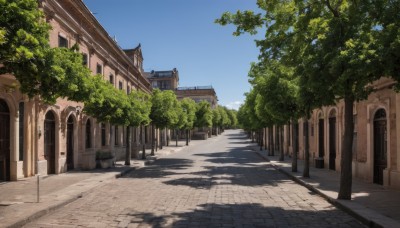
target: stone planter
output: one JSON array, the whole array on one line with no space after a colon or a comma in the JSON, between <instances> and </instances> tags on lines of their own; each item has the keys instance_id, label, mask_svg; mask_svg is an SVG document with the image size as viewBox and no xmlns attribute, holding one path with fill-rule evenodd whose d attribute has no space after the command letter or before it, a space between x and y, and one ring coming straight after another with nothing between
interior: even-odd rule
<instances>
[{"instance_id":1,"label":"stone planter","mask_svg":"<svg viewBox=\"0 0 400 228\"><path fill-rule=\"evenodd\" d=\"M100 168L104 169L107 168L114 167L114 164L115 158L112 152L110 151L97 151L96 154L96 168Z\"/></svg>"},{"instance_id":2,"label":"stone planter","mask_svg":"<svg viewBox=\"0 0 400 228\"><path fill-rule=\"evenodd\" d=\"M99 160L100 164L100 167L104 169L105 168L109 168L114 166L114 159L112 158L113 159L109 159Z\"/></svg>"}]
</instances>

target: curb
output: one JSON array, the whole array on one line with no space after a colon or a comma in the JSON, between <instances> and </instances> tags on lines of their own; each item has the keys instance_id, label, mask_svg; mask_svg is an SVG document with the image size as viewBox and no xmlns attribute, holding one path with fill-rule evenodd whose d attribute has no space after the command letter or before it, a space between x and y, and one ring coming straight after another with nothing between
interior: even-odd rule
<instances>
[{"instance_id":1,"label":"curb","mask_svg":"<svg viewBox=\"0 0 400 228\"><path fill-rule=\"evenodd\" d=\"M29 216L18 221L8 226L12 228L17 227L21 227L25 225L30 222L34 221L52 212L56 211L56 210L81 198L87 193L93 189L94 188L90 188L85 191L75 195L55 205L50 206L44 209L38 211ZM132 171L133 171L137 169L136 167L129 167L110 177L105 179L105 180L110 179L116 179L121 177ZM147 161L144 163L147 164Z\"/></svg>"},{"instance_id":2,"label":"curb","mask_svg":"<svg viewBox=\"0 0 400 228\"><path fill-rule=\"evenodd\" d=\"M371 218L371 212L374 212L374 211L370 210L369 209L366 213L364 208L360 205L358 210L354 210L351 206L345 204L356 204L350 201L344 201L333 198L325 194L318 189L304 181L295 176L289 172L272 163L269 159L260 153L259 151L255 150L256 154L260 156L263 159L269 162L273 167L275 169L289 177L290 179L322 197L327 201L338 208L347 213L369 227L377 228L390 227L399 227L397 221L393 220L382 215L377 216L375 211L375 218L376 216L386 221L382 222L379 222ZM364 210L364 212L361 211Z\"/></svg>"},{"instance_id":3,"label":"curb","mask_svg":"<svg viewBox=\"0 0 400 228\"><path fill-rule=\"evenodd\" d=\"M60 208L81 198L94 188L90 188L65 200L55 205L53 205L38 211L27 217L21 219L7 226L8 227L21 227L42 217L50 213L55 211ZM157 155L153 155L155 156L147 156L146 160L144 162L144 166L138 167L133 166L129 167L124 170L121 171L110 177L105 178L104 180L121 178L122 177L126 175L130 172L135 170L140 169L150 164L151 164L157 160L159 156ZM170 153L178 152L176 151L178 150L172 149L171 148Z\"/></svg>"}]
</instances>

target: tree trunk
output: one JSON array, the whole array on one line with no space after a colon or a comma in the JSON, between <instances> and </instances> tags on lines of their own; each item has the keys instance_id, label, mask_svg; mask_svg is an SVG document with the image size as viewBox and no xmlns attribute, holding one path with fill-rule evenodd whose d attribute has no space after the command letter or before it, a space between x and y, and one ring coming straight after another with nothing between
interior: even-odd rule
<instances>
[{"instance_id":1,"label":"tree trunk","mask_svg":"<svg viewBox=\"0 0 400 228\"><path fill-rule=\"evenodd\" d=\"M166 129L165 134L166 134L166 138L167 146L169 146L170 136L168 132L168 129Z\"/></svg>"},{"instance_id":2,"label":"tree trunk","mask_svg":"<svg viewBox=\"0 0 400 228\"><path fill-rule=\"evenodd\" d=\"M177 128L175 136L176 138L176 147L178 147L178 130Z\"/></svg>"},{"instance_id":3,"label":"tree trunk","mask_svg":"<svg viewBox=\"0 0 400 228\"><path fill-rule=\"evenodd\" d=\"M187 128L185 132L186 134L186 146L190 145L189 144L189 131Z\"/></svg>"},{"instance_id":4,"label":"tree trunk","mask_svg":"<svg viewBox=\"0 0 400 228\"><path fill-rule=\"evenodd\" d=\"M280 156L279 161L284 161L284 156L283 141L283 126L280 126L278 127L279 131L277 131L281 133L279 134L278 134L280 146Z\"/></svg>"},{"instance_id":5,"label":"tree trunk","mask_svg":"<svg viewBox=\"0 0 400 228\"><path fill-rule=\"evenodd\" d=\"M263 128L264 140L263 138L264 142L264 148L266 152L267 150L267 128Z\"/></svg>"},{"instance_id":6,"label":"tree trunk","mask_svg":"<svg viewBox=\"0 0 400 228\"><path fill-rule=\"evenodd\" d=\"M307 116L305 120L305 124L303 126L305 125L305 132L304 130L305 136L305 153L304 164L303 177L310 177L309 170L309 128L308 124L309 114L307 114Z\"/></svg>"},{"instance_id":7,"label":"tree trunk","mask_svg":"<svg viewBox=\"0 0 400 228\"><path fill-rule=\"evenodd\" d=\"M297 144L297 136L295 132L297 131L295 121L293 118L292 123L292 149L293 153L292 160L292 172L296 172L298 171L297 166L297 149L298 151Z\"/></svg>"},{"instance_id":8,"label":"tree trunk","mask_svg":"<svg viewBox=\"0 0 400 228\"><path fill-rule=\"evenodd\" d=\"M276 151L279 152L280 152L279 143L279 135L278 126L276 126L275 129L275 143Z\"/></svg>"},{"instance_id":9,"label":"tree trunk","mask_svg":"<svg viewBox=\"0 0 400 228\"><path fill-rule=\"evenodd\" d=\"M144 142L143 126L141 124L140 128L141 136L141 143L143 147L142 155L142 159L146 159L145 149Z\"/></svg>"},{"instance_id":10,"label":"tree trunk","mask_svg":"<svg viewBox=\"0 0 400 228\"><path fill-rule=\"evenodd\" d=\"M164 137L163 133L164 129L161 129L160 132L160 143L159 148L160 150L163 149L163 135Z\"/></svg>"},{"instance_id":11,"label":"tree trunk","mask_svg":"<svg viewBox=\"0 0 400 228\"><path fill-rule=\"evenodd\" d=\"M270 129L270 154L268 155L273 156L274 156L274 152L275 148L274 147L273 132L273 125Z\"/></svg>"},{"instance_id":12,"label":"tree trunk","mask_svg":"<svg viewBox=\"0 0 400 228\"><path fill-rule=\"evenodd\" d=\"M155 154L154 155L155 147L155 125L152 125L151 128L151 133L152 131L151 136L151 155L154 156Z\"/></svg>"},{"instance_id":13,"label":"tree trunk","mask_svg":"<svg viewBox=\"0 0 400 228\"><path fill-rule=\"evenodd\" d=\"M263 129L259 130L260 134L260 151L262 151L263 143L263 130L261 130Z\"/></svg>"},{"instance_id":14,"label":"tree trunk","mask_svg":"<svg viewBox=\"0 0 400 228\"><path fill-rule=\"evenodd\" d=\"M342 145L341 162L341 171L340 186L339 190L338 199L351 200L352 186L352 148L354 127L353 122L353 107L354 99L352 95L347 95L344 99L345 112L344 115L344 136Z\"/></svg>"},{"instance_id":15,"label":"tree trunk","mask_svg":"<svg viewBox=\"0 0 400 228\"><path fill-rule=\"evenodd\" d=\"M159 144L158 140L159 142L159 129L156 129L155 145L155 150L157 153L159 145Z\"/></svg>"},{"instance_id":16,"label":"tree trunk","mask_svg":"<svg viewBox=\"0 0 400 228\"><path fill-rule=\"evenodd\" d=\"M127 133L126 134L126 152L125 161L125 165L129 166L131 165L130 160L131 162L131 133L130 129L131 130L129 126L127 126L126 129Z\"/></svg>"}]
</instances>

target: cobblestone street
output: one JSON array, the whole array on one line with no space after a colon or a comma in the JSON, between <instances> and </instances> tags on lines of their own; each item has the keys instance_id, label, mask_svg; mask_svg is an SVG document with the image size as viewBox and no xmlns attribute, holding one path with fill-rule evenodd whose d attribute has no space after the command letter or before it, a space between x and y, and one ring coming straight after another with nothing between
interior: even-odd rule
<instances>
[{"instance_id":1,"label":"cobblestone street","mask_svg":"<svg viewBox=\"0 0 400 228\"><path fill-rule=\"evenodd\" d=\"M125 176L93 190L82 198L68 205L25 226L26 227L144 227L364 227L357 220L333 206L307 189L297 184L275 169L249 148L249 140L238 130L227 130L224 134L183 149L178 152L159 159L149 166L134 171Z\"/></svg>"}]
</instances>

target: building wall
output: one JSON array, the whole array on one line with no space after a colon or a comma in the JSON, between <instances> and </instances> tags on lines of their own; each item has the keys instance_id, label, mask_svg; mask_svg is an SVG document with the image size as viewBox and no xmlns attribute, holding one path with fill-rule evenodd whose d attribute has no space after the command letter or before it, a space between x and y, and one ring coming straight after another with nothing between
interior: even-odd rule
<instances>
[{"instance_id":1,"label":"building wall","mask_svg":"<svg viewBox=\"0 0 400 228\"><path fill-rule=\"evenodd\" d=\"M193 99L194 101L199 102L204 100L210 103L211 107L212 108L216 108L218 104L218 100L215 92L214 89L179 89L175 91L176 94L178 99L189 98Z\"/></svg>"},{"instance_id":2,"label":"building wall","mask_svg":"<svg viewBox=\"0 0 400 228\"><path fill-rule=\"evenodd\" d=\"M374 117L378 110L383 109L386 113L386 123L387 165L383 172L383 185L400 190L400 154L400 146L398 142L400 133L400 120L396 118L396 114L400 112L400 94L396 93L391 87L393 81L387 78L382 78L373 84L376 89L366 100L355 103L353 114L355 118L353 154L353 176L370 183L374 183ZM314 166L314 159L319 157L320 142L319 137L320 133L319 120L323 120L323 137L321 141L324 152L323 160L325 169L332 169L330 162L335 161L334 170L340 173L341 167L340 168L342 140L344 136L344 105L343 101L339 101L335 106L323 107L319 109L313 110L309 123L310 164ZM330 133L329 129L330 125L329 118L336 118L334 143L336 150L336 159L331 160L329 155L330 143ZM286 126L284 132L285 137L284 144L284 150L287 149L289 154L293 156L293 145L292 134L294 134L292 126ZM299 159L304 159L305 148L304 147L305 140L304 129L304 119L299 119ZM270 132L266 129L267 134Z\"/></svg>"},{"instance_id":3,"label":"building wall","mask_svg":"<svg viewBox=\"0 0 400 228\"><path fill-rule=\"evenodd\" d=\"M57 99L56 104L52 105L45 104L36 97L30 99L15 88L16 81L12 75L0 75L0 99L6 102L10 110L10 179L15 180L37 174L45 175L49 173L49 164L54 162L55 174L67 172L67 121L71 117L73 121L72 139L73 157L73 165L75 169L92 169L96 167L95 156L97 150L111 150L120 159L125 152L126 146L126 130L120 125L116 143L115 145L114 127L106 122L106 145L102 146L101 139L102 135L101 124L83 112L84 104L70 101L66 99ZM92 73L96 74L98 63L103 67L101 72L105 80L109 81L109 74L114 75L114 86L119 89L119 80L124 84L122 88L126 93L128 84L133 89L151 92L150 83L142 74L141 64L135 64L118 46L108 35L86 7L81 0L62 1L58 0L47 0L40 3L52 28L49 35L51 47L58 47L60 35L68 40L68 48L75 44L79 44L79 51L88 55L88 66ZM45 117L50 112L55 116L55 157L51 159L45 155ZM19 159L19 102L25 102L24 115L24 129L23 146L24 152L23 161ZM91 141L91 146L87 148L86 143L87 136ZM86 129L87 120L91 122L90 129Z\"/></svg>"}]
</instances>

